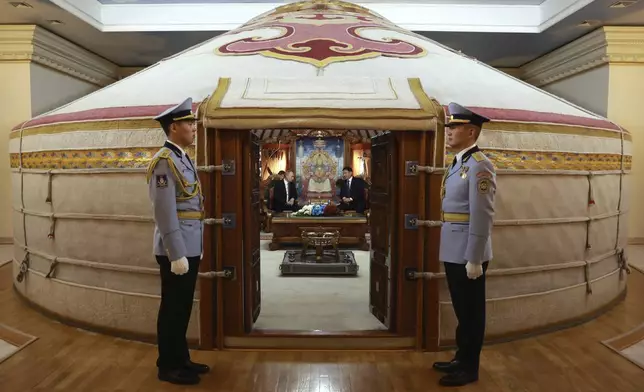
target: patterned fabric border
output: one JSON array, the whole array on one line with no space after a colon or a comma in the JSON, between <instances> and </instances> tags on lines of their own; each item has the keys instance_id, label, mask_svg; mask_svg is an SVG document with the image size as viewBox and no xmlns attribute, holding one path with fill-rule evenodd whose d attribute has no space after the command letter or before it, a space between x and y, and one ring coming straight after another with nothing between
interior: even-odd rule
<instances>
[{"instance_id":1,"label":"patterned fabric border","mask_svg":"<svg viewBox=\"0 0 644 392\"><path fill-rule=\"evenodd\" d=\"M27 169L75 169L136 168L146 167L149 161L160 148L128 148L120 149L48 151L23 153L23 167ZM605 171L620 169L621 155L617 154L596 154L520 151L494 150L484 150L485 154L498 169L533 170L572 170ZM19 153L10 154L11 168L19 168ZM624 168L630 171L633 157L626 155ZM445 164L450 164L454 157L453 153L446 153ZM194 159L196 149L192 146L186 151Z\"/></svg>"},{"instance_id":2,"label":"patterned fabric border","mask_svg":"<svg viewBox=\"0 0 644 392\"><path fill-rule=\"evenodd\" d=\"M601 171L620 170L621 166L621 154L598 154L555 152L515 151L511 150L483 150L483 152L491 161L497 169L532 170L568 170ZM632 156L624 155L624 170L630 170L632 163ZM446 154L445 165L450 165L454 158L454 153L449 152Z\"/></svg>"},{"instance_id":3,"label":"patterned fabric border","mask_svg":"<svg viewBox=\"0 0 644 392\"><path fill-rule=\"evenodd\" d=\"M159 151L159 147L152 148L135 148L91 150L48 151L23 153L23 168L28 169L95 169L118 168L145 168L154 155ZM10 154L10 163L12 168L18 168L20 164L18 153ZM195 149L193 145L185 150L194 161Z\"/></svg>"}]
</instances>

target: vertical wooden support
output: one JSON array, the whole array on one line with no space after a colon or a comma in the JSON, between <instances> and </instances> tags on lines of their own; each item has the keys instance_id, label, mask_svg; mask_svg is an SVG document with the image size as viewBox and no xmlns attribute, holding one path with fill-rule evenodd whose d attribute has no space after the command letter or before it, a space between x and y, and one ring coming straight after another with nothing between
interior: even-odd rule
<instances>
[{"instance_id":1,"label":"vertical wooden support","mask_svg":"<svg viewBox=\"0 0 644 392\"><path fill-rule=\"evenodd\" d=\"M199 291L200 305L200 348L205 349L212 349L215 345L216 323L217 304L216 303L216 289L217 281L213 279L199 279L197 283L197 287ZM203 258L200 263L199 271L204 272L215 270L214 260L217 247L214 235L214 228L210 225L204 225L203 242ZM211 217L213 213L213 208L214 184L212 180L215 174L211 172L199 172L199 178L202 186L202 190L204 197L204 209L206 217ZM200 121L197 126L197 134L196 165L199 167L211 165L208 161L208 140L207 131Z\"/></svg>"}]
</instances>

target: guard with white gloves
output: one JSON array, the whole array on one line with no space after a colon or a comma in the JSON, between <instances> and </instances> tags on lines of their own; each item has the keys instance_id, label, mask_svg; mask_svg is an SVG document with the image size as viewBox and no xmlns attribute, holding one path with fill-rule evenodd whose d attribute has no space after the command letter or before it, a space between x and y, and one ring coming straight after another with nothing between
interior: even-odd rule
<instances>
[{"instance_id":1,"label":"guard with white gloves","mask_svg":"<svg viewBox=\"0 0 644 392\"><path fill-rule=\"evenodd\" d=\"M194 294L203 247L203 197L196 167L184 149L194 143L196 131L195 123L196 119L192 111L192 100L189 98L180 104L167 110L155 118L161 125L167 137L165 144L155 155L148 166L147 179L155 224L153 248L156 259L160 267L161 287L161 300L157 323L158 355L157 363L159 379L181 385L197 384L200 380L199 375L207 373L210 369L207 365L195 363L191 361L186 338L186 334L192 311Z\"/></svg>"},{"instance_id":2,"label":"guard with white gloves","mask_svg":"<svg viewBox=\"0 0 644 392\"><path fill-rule=\"evenodd\" d=\"M433 364L434 369L447 373L439 382L444 386L462 386L478 380L479 370L479 360L484 338L486 314L486 302L485 279L488 263L492 258L491 234L493 223L496 182L495 168L488 158L480 151L476 143L482 129L482 125L490 120L454 103L450 103L448 108L450 115L446 123L446 145L457 154L452 163L444 172L441 192L442 202L442 221L439 260L443 262L453 307L458 323L455 333L457 348L454 358L448 362L437 362Z\"/></svg>"}]
</instances>

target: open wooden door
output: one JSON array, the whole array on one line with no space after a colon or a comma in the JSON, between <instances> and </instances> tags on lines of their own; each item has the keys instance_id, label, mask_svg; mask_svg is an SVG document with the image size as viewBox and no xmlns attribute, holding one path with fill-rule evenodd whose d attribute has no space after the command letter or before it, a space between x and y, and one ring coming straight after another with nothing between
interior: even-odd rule
<instances>
[{"instance_id":1,"label":"open wooden door","mask_svg":"<svg viewBox=\"0 0 644 392\"><path fill-rule=\"evenodd\" d=\"M394 193L393 168L395 161L394 135L389 133L372 138L371 151L372 183L370 189L370 228L371 244L370 267L370 307L371 313L390 329L391 326L393 284L391 263L392 259L392 241L395 236L393 232L394 226L395 197Z\"/></svg>"},{"instance_id":2,"label":"open wooden door","mask_svg":"<svg viewBox=\"0 0 644 392\"><path fill-rule=\"evenodd\" d=\"M261 309L261 274L260 251L260 217L261 211L260 188L261 171L260 164L260 147L258 137L254 134L249 132L244 135L243 152L243 190L242 194L244 214L244 228L243 232L244 240L243 264L245 293L244 308L244 328L247 333L251 331L254 323L259 316Z\"/></svg>"}]
</instances>

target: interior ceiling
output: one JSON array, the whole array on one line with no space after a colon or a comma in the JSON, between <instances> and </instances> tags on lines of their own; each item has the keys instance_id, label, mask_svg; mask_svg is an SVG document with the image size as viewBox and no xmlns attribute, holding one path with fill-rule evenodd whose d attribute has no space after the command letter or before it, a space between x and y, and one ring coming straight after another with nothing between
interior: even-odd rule
<instances>
[{"instance_id":1,"label":"interior ceiling","mask_svg":"<svg viewBox=\"0 0 644 392\"><path fill-rule=\"evenodd\" d=\"M423 35L496 67L518 67L574 40L603 25L627 26L644 25L644 0L626 8L608 8L617 0L596 0L583 9L569 16L540 34L515 33L422 32ZM135 67L148 66L166 57L188 48L222 33L210 31L198 32L101 32L55 5L47 0L24 0L34 8L15 8L5 1L0 4L0 24L36 24L45 28L123 67ZM100 0L104 2L141 2L145 3L160 2L182 2L178 0ZM508 4L533 4L543 2L540 0L508 0ZM194 2L245 2L237 0L188 0ZM499 0L467 0L468 3L499 3ZM594 20L598 23L587 27L577 26L584 20ZM49 20L58 20L64 24L50 24ZM449 3L457 3L460 1L445 1ZM268 0L252 0L256 2ZM385 0L370 0L374 2Z\"/></svg>"}]
</instances>

